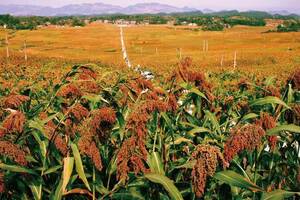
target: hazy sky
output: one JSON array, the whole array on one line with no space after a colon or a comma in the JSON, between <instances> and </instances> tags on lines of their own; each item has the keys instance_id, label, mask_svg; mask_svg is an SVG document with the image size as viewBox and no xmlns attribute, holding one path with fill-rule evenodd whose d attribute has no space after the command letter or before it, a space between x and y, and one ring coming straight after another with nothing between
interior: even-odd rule
<instances>
[{"instance_id":1,"label":"hazy sky","mask_svg":"<svg viewBox=\"0 0 300 200\"><path fill-rule=\"evenodd\" d=\"M98 2L116 5L125 6L136 4L136 3L155 2L163 3L180 7L186 6L201 9L208 8L217 10L228 9L251 10L255 9L258 10L279 10L300 11L300 0L182 0L178 1L170 0L0 0L0 4L25 4L40 5L56 7L62 6L68 4L90 3L94 3Z\"/></svg>"}]
</instances>

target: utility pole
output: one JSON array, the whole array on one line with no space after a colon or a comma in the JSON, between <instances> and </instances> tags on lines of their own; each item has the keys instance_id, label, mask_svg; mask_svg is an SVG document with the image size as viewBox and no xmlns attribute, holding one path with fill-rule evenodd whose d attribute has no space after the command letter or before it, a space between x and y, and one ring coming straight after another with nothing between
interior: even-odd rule
<instances>
[{"instance_id":1,"label":"utility pole","mask_svg":"<svg viewBox=\"0 0 300 200\"><path fill-rule=\"evenodd\" d=\"M9 58L9 52L8 43L9 45L8 40L8 36L6 34L6 48L7 58Z\"/></svg>"},{"instance_id":2,"label":"utility pole","mask_svg":"<svg viewBox=\"0 0 300 200\"><path fill-rule=\"evenodd\" d=\"M27 51L26 40L24 40L24 51L25 57L25 61L27 61Z\"/></svg>"},{"instance_id":3,"label":"utility pole","mask_svg":"<svg viewBox=\"0 0 300 200\"><path fill-rule=\"evenodd\" d=\"M220 64L222 68L223 65L223 58L224 54L223 56L222 54Z\"/></svg>"},{"instance_id":4,"label":"utility pole","mask_svg":"<svg viewBox=\"0 0 300 200\"><path fill-rule=\"evenodd\" d=\"M182 56L182 48L178 49L180 50L180 56L179 56L181 60Z\"/></svg>"},{"instance_id":5,"label":"utility pole","mask_svg":"<svg viewBox=\"0 0 300 200\"><path fill-rule=\"evenodd\" d=\"M209 41L205 40L203 42L203 51L208 51L208 42Z\"/></svg>"},{"instance_id":6,"label":"utility pole","mask_svg":"<svg viewBox=\"0 0 300 200\"><path fill-rule=\"evenodd\" d=\"M236 69L237 63L236 58L237 60L237 52L235 50L234 61L234 71Z\"/></svg>"}]
</instances>

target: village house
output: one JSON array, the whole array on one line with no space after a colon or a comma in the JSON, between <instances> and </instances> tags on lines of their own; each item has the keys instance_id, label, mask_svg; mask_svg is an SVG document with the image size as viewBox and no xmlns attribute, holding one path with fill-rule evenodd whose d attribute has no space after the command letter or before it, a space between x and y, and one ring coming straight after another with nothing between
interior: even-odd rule
<instances>
[{"instance_id":1,"label":"village house","mask_svg":"<svg viewBox=\"0 0 300 200\"><path fill-rule=\"evenodd\" d=\"M269 27L274 27L274 28L278 27L278 26L283 24L284 22L284 20L269 19L266 19L265 22L266 22L266 26Z\"/></svg>"},{"instance_id":2,"label":"village house","mask_svg":"<svg viewBox=\"0 0 300 200\"><path fill-rule=\"evenodd\" d=\"M185 21L180 24L186 26L188 23Z\"/></svg>"},{"instance_id":3,"label":"village house","mask_svg":"<svg viewBox=\"0 0 300 200\"><path fill-rule=\"evenodd\" d=\"M107 20L102 21L106 24L111 23L111 21L106 19Z\"/></svg>"},{"instance_id":4,"label":"village house","mask_svg":"<svg viewBox=\"0 0 300 200\"><path fill-rule=\"evenodd\" d=\"M197 24L195 23L189 23L188 26L197 26Z\"/></svg>"},{"instance_id":5,"label":"village house","mask_svg":"<svg viewBox=\"0 0 300 200\"><path fill-rule=\"evenodd\" d=\"M189 24L185 21L180 23L182 24L180 25L185 26Z\"/></svg>"},{"instance_id":6,"label":"village house","mask_svg":"<svg viewBox=\"0 0 300 200\"><path fill-rule=\"evenodd\" d=\"M114 24L123 25L128 25L131 23L128 21L123 19L119 19L115 21Z\"/></svg>"}]
</instances>

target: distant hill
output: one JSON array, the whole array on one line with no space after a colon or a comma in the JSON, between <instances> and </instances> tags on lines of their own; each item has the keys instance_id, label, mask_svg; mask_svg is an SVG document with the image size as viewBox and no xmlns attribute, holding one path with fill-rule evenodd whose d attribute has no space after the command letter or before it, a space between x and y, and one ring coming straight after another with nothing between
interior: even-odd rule
<instances>
[{"instance_id":1,"label":"distant hill","mask_svg":"<svg viewBox=\"0 0 300 200\"><path fill-rule=\"evenodd\" d=\"M30 15L43 16L61 16L84 15L94 15L117 14L126 14L130 15L135 14L156 14L163 13L168 14L172 13L192 15L200 15L198 14L212 15L224 17L232 16L241 15L252 17L257 17L266 18L274 16L295 17L299 18L299 16L295 14L290 13L284 10L278 11L271 11L267 12L261 11L254 11L240 12L237 10L230 10L214 11L210 9L206 9L200 10L194 8L186 7L181 8L165 4L155 3L141 3L126 7L117 6L108 4L100 3L96 3L92 4L88 3L80 4L72 4L57 8L31 5L17 5L7 4L3 5L2 6L0 2L0 14L9 14L15 16L26 16Z\"/></svg>"},{"instance_id":2,"label":"distant hill","mask_svg":"<svg viewBox=\"0 0 300 200\"><path fill-rule=\"evenodd\" d=\"M154 3L140 3L142 4L138 4L131 6L129 6L125 8L121 11L121 13L128 14L138 14L145 13L149 14L162 13L175 13L186 12L190 12L197 11L197 9L189 8L188 7L180 8L164 4Z\"/></svg>"},{"instance_id":3,"label":"distant hill","mask_svg":"<svg viewBox=\"0 0 300 200\"><path fill-rule=\"evenodd\" d=\"M285 10L280 10L278 11L269 11L270 14L274 15L278 14L279 15L285 16L293 14Z\"/></svg>"},{"instance_id":4,"label":"distant hill","mask_svg":"<svg viewBox=\"0 0 300 200\"><path fill-rule=\"evenodd\" d=\"M205 14L214 13L216 11L209 9L204 9L201 11Z\"/></svg>"},{"instance_id":5,"label":"distant hill","mask_svg":"<svg viewBox=\"0 0 300 200\"><path fill-rule=\"evenodd\" d=\"M118 14L116 13L125 14L146 14L169 13L192 12L197 11L197 9L185 7L184 8L180 8L164 4L154 3L147 3L137 4L123 8L123 7L106 4L100 3L90 4L84 3L86 4L72 4L57 8L45 7L41 6L25 5L0 5L0 14L10 14L16 16L26 16L30 15L47 16L59 16L82 15L86 15L109 14Z\"/></svg>"}]
</instances>

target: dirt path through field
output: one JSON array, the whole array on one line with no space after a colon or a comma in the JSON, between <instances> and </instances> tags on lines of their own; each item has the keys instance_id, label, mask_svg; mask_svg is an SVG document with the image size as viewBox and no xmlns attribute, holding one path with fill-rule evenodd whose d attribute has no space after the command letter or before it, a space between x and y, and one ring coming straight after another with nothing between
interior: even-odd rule
<instances>
[{"instance_id":1,"label":"dirt path through field","mask_svg":"<svg viewBox=\"0 0 300 200\"><path fill-rule=\"evenodd\" d=\"M123 31L123 26L119 26L120 28L120 34L122 49L123 55L123 59L124 59L126 63L129 68L132 68L132 66L129 59L127 55L126 47L124 42ZM154 78L151 72L147 71L144 71L140 70L138 66L135 66L134 68L135 70L140 72L142 76L143 76L147 79L152 79Z\"/></svg>"},{"instance_id":2,"label":"dirt path through field","mask_svg":"<svg viewBox=\"0 0 300 200\"><path fill-rule=\"evenodd\" d=\"M128 67L130 68L132 67L129 59L128 59L125 45L123 35L123 28L124 27L120 26L120 32L121 42L123 55L123 59L124 59Z\"/></svg>"}]
</instances>

